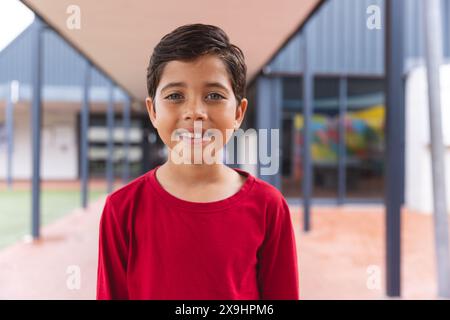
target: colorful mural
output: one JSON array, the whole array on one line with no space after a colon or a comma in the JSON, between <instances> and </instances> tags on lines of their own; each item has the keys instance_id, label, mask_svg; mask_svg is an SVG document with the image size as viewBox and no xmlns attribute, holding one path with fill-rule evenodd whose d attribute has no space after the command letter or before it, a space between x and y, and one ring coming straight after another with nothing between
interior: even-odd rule
<instances>
[{"instance_id":1,"label":"colorful mural","mask_svg":"<svg viewBox=\"0 0 450 320\"><path fill-rule=\"evenodd\" d=\"M385 113L383 105L377 105L360 110L348 111L345 118L346 144L346 154L348 160L364 161L377 156L382 156L384 137L384 121ZM313 116L312 127L313 135L311 147L313 161L317 163L330 163L337 162L338 158L339 136L339 120L338 115L334 116L330 116L325 114L316 114ZM303 127L303 118L301 114L297 114L295 118L295 125L296 129L301 131Z\"/></svg>"}]
</instances>

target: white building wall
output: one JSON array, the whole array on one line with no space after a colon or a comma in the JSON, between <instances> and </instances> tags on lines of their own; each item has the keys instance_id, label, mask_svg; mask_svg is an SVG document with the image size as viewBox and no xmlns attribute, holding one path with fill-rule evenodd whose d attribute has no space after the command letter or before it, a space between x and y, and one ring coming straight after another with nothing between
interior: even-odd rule
<instances>
[{"instance_id":1,"label":"white building wall","mask_svg":"<svg viewBox=\"0 0 450 320\"><path fill-rule=\"evenodd\" d=\"M405 168L406 172L405 189L405 201L408 208L415 211L426 213L433 213L431 160L430 147L429 120L426 72L425 68L421 67L412 71L408 76L406 84L406 141ZM442 115L445 150L447 203L450 207L450 65L441 66L441 93Z\"/></svg>"},{"instance_id":2,"label":"white building wall","mask_svg":"<svg viewBox=\"0 0 450 320\"><path fill-rule=\"evenodd\" d=\"M46 110L43 114L43 124L41 140L41 175L42 179L60 180L73 179L77 179L78 175L78 152L76 122L76 110ZM16 107L14 114L14 140L13 163L13 179L31 179L32 154L31 145L30 111L29 106ZM6 145L4 139L0 143L0 180L6 179ZM4 109L0 108L0 123L4 123Z\"/></svg>"}]
</instances>

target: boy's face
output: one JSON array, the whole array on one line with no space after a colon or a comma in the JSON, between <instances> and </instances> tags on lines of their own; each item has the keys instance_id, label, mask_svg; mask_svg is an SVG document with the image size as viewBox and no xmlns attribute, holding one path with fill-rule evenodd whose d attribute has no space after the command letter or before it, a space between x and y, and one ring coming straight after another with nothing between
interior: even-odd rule
<instances>
[{"instance_id":1,"label":"boy's face","mask_svg":"<svg viewBox=\"0 0 450 320\"><path fill-rule=\"evenodd\" d=\"M195 125L197 134L200 124L202 136L209 129L216 129L222 136L221 141L214 139L215 149L223 147L231 137L234 129L238 129L244 117L248 102L244 97L238 106L232 89L230 79L224 63L215 55L207 55L190 62L172 61L165 66L156 92L154 102L149 96L146 100L146 106L152 123L164 143L172 150L180 142L173 138L179 133L187 131L182 129L193 130ZM213 141L206 139L185 139L183 135L179 138L193 147L204 148ZM219 147L216 142L222 143Z\"/></svg>"}]
</instances>

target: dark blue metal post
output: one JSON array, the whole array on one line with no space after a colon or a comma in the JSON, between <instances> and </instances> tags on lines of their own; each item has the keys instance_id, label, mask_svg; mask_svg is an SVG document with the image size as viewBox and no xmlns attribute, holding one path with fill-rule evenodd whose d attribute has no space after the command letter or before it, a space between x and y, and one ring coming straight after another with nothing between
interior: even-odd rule
<instances>
[{"instance_id":1,"label":"dark blue metal post","mask_svg":"<svg viewBox=\"0 0 450 320\"><path fill-rule=\"evenodd\" d=\"M303 195L304 227L304 231L307 232L310 230L310 216L313 180L313 170L311 156L312 123L313 107L314 91L313 76L311 70L311 66L309 62L309 53L307 37L308 32L304 31L302 39L303 70L303 115L304 119L303 136L304 143L303 154Z\"/></svg>"},{"instance_id":2,"label":"dark blue metal post","mask_svg":"<svg viewBox=\"0 0 450 320\"><path fill-rule=\"evenodd\" d=\"M267 102L270 98L269 94L270 90L270 85L269 80L265 75L260 75L257 80L256 101L257 101L256 124L257 130L267 129L268 125L268 116L267 118L268 110L268 104ZM258 177L267 182L267 178L261 174L261 167L262 167L260 158L259 154L261 153L260 150L261 138L259 135L258 140L258 154L257 169ZM235 158L238 159L238 158L235 154Z\"/></svg>"},{"instance_id":3,"label":"dark blue metal post","mask_svg":"<svg viewBox=\"0 0 450 320\"><path fill-rule=\"evenodd\" d=\"M271 126L270 111L272 99L271 94L272 91L270 78L265 75L258 76L257 85L257 102L256 125L258 130L267 130L268 135L270 135L269 131ZM270 137L267 137L267 145L264 145L260 134L258 137L258 159L257 164L258 174L261 179L269 183L272 183L272 180L270 176L262 174L263 162L261 159L262 152L261 147L264 146L267 152L269 145Z\"/></svg>"},{"instance_id":4,"label":"dark blue metal post","mask_svg":"<svg viewBox=\"0 0 450 320\"><path fill-rule=\"evenodd\" d=\"M282 156L281 152L284 152L281 148L282 144L280 140L282 137L282 82L279 77L271 78L272 98L272 112L271 121L272 119L271 129L278 129L278 136L269 133L271 143L270 145L276 146L272 151L270 149L271 157L274 161L278 161L278 168L276 173L273 177L273 184L278 190L282 191L281 175L282 169ZM272 138L279 140L277 141L272 141Z\"/></svg>"},{"instance_id":5,"label":"dark blue metal post","mask_svg":"<svg viewBox=\"0 0 450 320\"><path fill-rule=\"evenodd\" d=\"M348 85L347 78L341 77L339 81L339 120L338 124L339 140L338 163L338 204L341 205L344 203L346 194L346 135L345 120L347 109L347 99L348 91L347 89Z\"/></svg>"},{"instance_id":6,"label":"dark blue metal post","mask_svg":"<svg viewBox=\"0 0 450 320\"><path fill-rule=\"evenodd\" d=\"M31 112L31 130L32 152L32 236L34 240L39 239L40 235L40 198L41 184L40 167L41 145L41 127L42 119L41 106L41 87L42 83L43 57L43 47L42 43L43 25L39 20L34 23L32 50L32 84L33 88Z\"/></svg>"},{"instance_id":7,"label":"dark blue metal post","mask_svg":"<svg viewBox=\"0 0 450 320\"><path fill-rule=\"evenodd\" d=\"M87 208L88 200L88 190L89 168L89 164L88 153L89 149L88 142L89 120L89 91L90 85L91 67L91 63L88 61L86 61L85 66L83 84L83 95L81 115L81 130L80 157L81 167L80 165L81 173L81 200L83 208Z\"/></svg>"},{"instance_id":8,"label":"dark blue metal post","mask_svg":"<svg viewBox=\"0 0 450 320\"><path fill-rule=\"evenodd\" d=\"M403 0L386 0L385 50L386 96L386 168L385 173L386 185L385 190L386 222L386 282L387 296L396 297L401 296L401 212L404 196L404 182L405 132L405 115L403 74L404 70L403 39Z\"/></svg>"},{"instance_id":9,"label":"dark blue metal post","mask_svg":"<svg viewBox=\"0 0 450 320\"><path fill-rule=\"evenodd\" d=\"M124 154L123 169L123 182L124 184L128 183L130 175L130 165L129 161L130 143L130 126L131 98L127 95L126 95L123 112L123 118L124 140L123 145L124 151L123 149Z\"/></svg>"},{"instance_id":10,"label":"dark blue metal post","mask_svg":"<svg viewBox=\"0 0 450 320\"><path fill-rule=\"evenodd\" d=\"M280 169L281 165L280 156L280 143L279 139L281 134L281 110L282 96L281 79L277 77L270 77L270 70L264 69L265 75L258 76L257 87L257 104L258 110L256 115L257 125L257 129L262 129L267 130L267 138L265 142L260 132L258 139L258 161L257 165L259 174L261 179L271 184L281 191L281 180ZM270 129L278 129L278 136ZM266 157L262 162L261 159L262 156ZM272 138L279 140L274 142ZM273 162L278 160L278 164ZM264 147L265 150L260 149Z\"/></svg>"},{"instance_id":11,"label":"dark blue metal post","mask_svg":"<svg viewBox=\"0 0 450 320\"><path fill-rule=\"evenodd\" d=\"M107 111L107 126L108 130L107 151L106 168L107 190L108 194L113 191L114 177L114 158L113 160L114 155L114 151L113 147L114 139L113 135L114 133L114 85L110 80L108 88L108 95L109 95Z\"/></svg>"}]
</instances>

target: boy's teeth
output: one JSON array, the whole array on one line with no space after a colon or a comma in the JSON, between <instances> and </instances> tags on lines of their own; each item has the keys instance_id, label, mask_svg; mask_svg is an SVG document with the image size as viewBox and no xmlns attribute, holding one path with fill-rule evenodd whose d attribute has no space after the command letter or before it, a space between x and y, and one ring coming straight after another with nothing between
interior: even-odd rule
<instances>
[{"instance_id":1,"label":"boy's teeth","mask_svg":"<svg viewBox=\"0 0 450 320\"><path fill-rule=\"evenodd\" d=\"M203 137L201 133L195 133L197 134L189 133L184 133L182 134L181 135L181 136L187 138L192 139L196 139L209 138L208 134Z\"/></svg>"},{"instance_id":2,"label":"boy's teeth","mask_svg":"<svg viewBox=\"0 0 450 320\"><path fill-rule=\"evenodd\" d=\"M182 133L181 136L183 137L192 138L192 134L188 133Z\"/></svg>"},{"instance_id":3,"label":"boy's teeth","mask_svg":"<svg viewBox=\"0 0 450 320\"><path fill-rule=\"evenodd\" d=\"M183 135L185 136L198 138L203 136L202 135L201 133L194 133L196 134L192 133L184 133Z\"/></svg>"}]
</instances>

